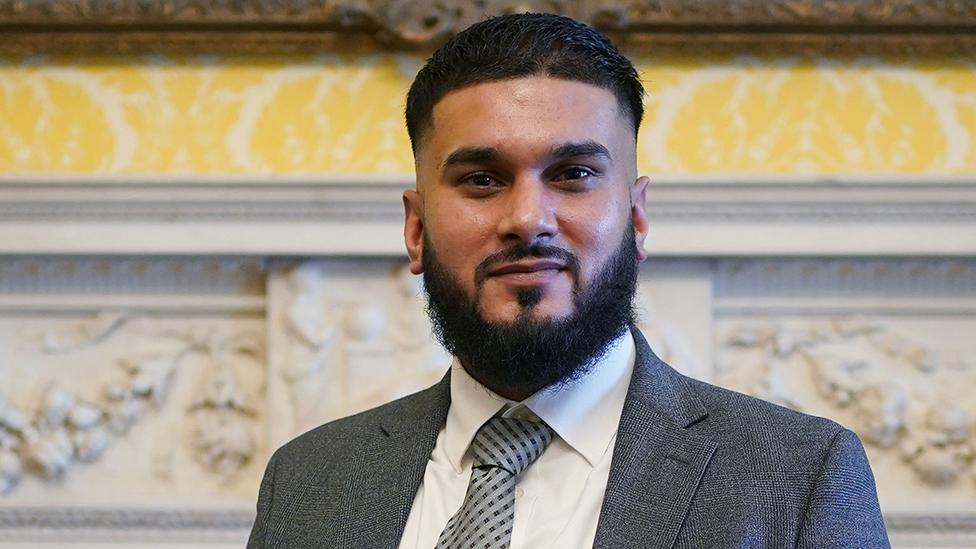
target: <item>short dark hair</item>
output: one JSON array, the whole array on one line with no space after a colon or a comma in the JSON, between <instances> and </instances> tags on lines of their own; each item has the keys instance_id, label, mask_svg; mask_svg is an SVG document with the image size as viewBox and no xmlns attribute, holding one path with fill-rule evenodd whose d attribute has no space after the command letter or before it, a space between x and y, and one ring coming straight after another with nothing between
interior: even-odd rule
<instances>
[{"instance_id":1,"label":"short dark hair","mask_svg":"<svg viewBox=\"0 0 976 549\"><path fill-rule=\"evenodd\" d=\"M644 89L637 72L630 60L618 51L603 34L591 27L568 17L551 14L526 13L493 17L472 25L455 36L437 50L418 73L409 90L406 102L406 124L412 147L415 152L420 139L431 122L432 111L436 103L450 91L481 83L535 75L543 75L590 84L606 89L614 94L622 110L631 116L636 137L643 114Z\"/></svg>"}]
</instances>

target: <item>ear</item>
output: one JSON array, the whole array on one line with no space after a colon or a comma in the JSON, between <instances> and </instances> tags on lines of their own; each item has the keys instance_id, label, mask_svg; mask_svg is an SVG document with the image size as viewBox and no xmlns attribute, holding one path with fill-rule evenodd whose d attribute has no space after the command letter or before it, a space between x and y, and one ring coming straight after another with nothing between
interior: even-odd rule
<instances>
[{"instance_id":1,"label":"ear","mask_svg":"<svg viewBox=\"0 0 976 549\"><path fill-rule=\"evenodd\" d=\"M646 188L650 181L647 176L641 176L633 184L631 190L631 202L632 206L631 211L632 219L635 235L635 243L637 250L637 254L639 261L644 261L648 255L644 245L645 240L649 230L648 221L645 209L646 207Z\"/></svg>"},{"instance_id":2,"label":"ear","mask_svg":"<svg viewBox=\"0 0 976 549\"><path fill-rule=\"evenodd\" d=\"M403 194L403 201L405 217L404 224L404 241L410 261L409 268L414 275L420 275L423 271L422 257L423 243L423 198L416 190L406 190Z\"/></svg>"}]
</instances>

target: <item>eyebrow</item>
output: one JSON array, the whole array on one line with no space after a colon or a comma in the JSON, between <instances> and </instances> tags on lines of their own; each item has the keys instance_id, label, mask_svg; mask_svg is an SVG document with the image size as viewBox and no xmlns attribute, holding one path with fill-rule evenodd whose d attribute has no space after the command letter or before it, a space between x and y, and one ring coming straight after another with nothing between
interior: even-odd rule
<instances>
[{"instance_id":1,"label":"eyebrow","mask_svg":"<svg viewBox=\"0 0 976 549\"><path fill-rule=\"evenodd\" d=\"M585 141L570 142L555 146L550 151L549 155L551 158L558 159L574 157L603 157L608 160L612 160L610 152L604 145L592 140L583 140Z\"/></svg>"},{"instance_id":2,"label":"eyebrow","mask_svg":"<svg viewBox=\"0 0 976 549\"><path fill-rule=\"evenodd\" d=\"M550 150L548 156L552 159L560 159L576 157L602 157L612 161L611 153L604 145L592 140L582 140L584 141L569 142L554 146ZM497 162L503 155L496 147L462 147L452 152L442 163L442 168L464 164Z\"/></svg>"},{"instance_id":3,"label":"eyebrow","mask_svg":"<svg viewBox=\"0 0 976 549\"><path fill-rule=\"evenodd\" d=\"M446 158L442 164L442 168L463 164L484 163L497 161L502 156L498 149L491 147L463 147L454 151Z\"/></svg>"}]
</instances>

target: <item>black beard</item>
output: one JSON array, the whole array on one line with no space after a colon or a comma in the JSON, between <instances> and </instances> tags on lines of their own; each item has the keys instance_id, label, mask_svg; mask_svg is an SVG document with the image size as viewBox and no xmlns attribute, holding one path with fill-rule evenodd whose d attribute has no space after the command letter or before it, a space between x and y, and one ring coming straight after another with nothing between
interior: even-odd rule
<instances>
[{"instance_id":1,"label":"black beard","mask_svg":"<svg viewBox=\"0 0 976 549\"><path fill-rule=\"evenodd\" d=\"M460 284L444 269L426 237L423 248L424 284L428 297L427 310L433 324L433 331L444 347L458 359L469 374L485 386L500 394L530 395L545 387L572 382L582 377L606 352L610 344L635 322L633 302L637 284L638 262L632 224L618 248L587 288L579 288L579 260L568 251L557 247L516 245L486 258L475 271L475 297L466 296ZM485 274L493 264L522 260L527 258L553 258L563 261L574 280L573 313L562 319L533 319L532 312L545 293L542 288L531 288L519 291L516 296L522 311L512 323L489 322L485 320L478 302Z\"/></svg>"}]
</instances>

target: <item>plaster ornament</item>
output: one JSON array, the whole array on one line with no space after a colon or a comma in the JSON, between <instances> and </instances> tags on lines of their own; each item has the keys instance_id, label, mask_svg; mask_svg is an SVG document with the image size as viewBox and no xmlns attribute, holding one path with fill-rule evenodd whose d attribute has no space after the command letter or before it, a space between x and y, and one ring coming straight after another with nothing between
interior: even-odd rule
<instances>
[{"instance_id":1,"label":"plaster ornament","mask_svg":"<svg viewBox=\"0 0 976 549\"><path fill-rule=\"evenodd\" d=\"M355 340L362 342L376 341L384 332L386 324L386 313L380 308L367 302L350 306L346 312L344 325L346 333Z\"/></svg>"},{"instance_id":2,"label":"plaster ornament","mask_svg":"<svg viewBox=\"0 0 976 549\"><path fill-rule=\"evenodd\" d=\"M44 432L38 439L28 443L23 453L26 466L46 480L59 480L63 477L73 461L74 453L74 447L65 429Z\"/></svg>"},{"instance_id":3,"label":"plaster ornament","mask_svg":"<svg viewBox=\"0 0 976 549\"><path fill-rule=\"evenodd\" d=\"M1 395L0 396L0 426L15 433L21 432L28 427L28 418Z\"/></svg>"},{"instance_id":4,"label":"plaster ornament","mask_svg":"<svg viewBox=\"0 0 976 549\"><path fill-rule=\"evenodd\" d=\"M191 433L191 445L198 460L206 469L216 472L226 480L230 480L255 455L256 447L250 427L235 414L226 410L216 409L199 410L194 420L194 427Z\"/></svg>"},{"instance_id":5,"label":"plaster ornament","mask_svg":"<svg viewBox=\"0 0 976 549\"><path fill-rule=\"evenodd\" d=\"M93 318L79 322L70 329L64 332L53 334L48 334L43 337L42 345L44 350L49 353L61 353L75 350L99 343L107 338L132 317L126 312L104 311L99 313Z\"/></svg>"},{"instance_id":6,"label":"plaster ornament","mask_svg":"<svg viewBox=\"0 0 976 549\"><path fill-rule=\"evenodd\" d=\"M0 495L8 493L13 490L20 481L22 477L22 470L19 458L9 449L0 448Z\"/></svg>"},{"instance_id":7,"label":"plaster ornament","mask_svg":"<svg viewBox=\"0 0 976 549\"><path fill-rule=\"evenodd\" d=\"M75 456L80 462L87 463L93 462L102 456L109 446L111 442L111 438L108 430L104 427L97 427L91 429L75 432L71 434L71 441L74 447Z\"/></svg>"},{"instance_id":8,"label":"plaster ornament","mask_svg":"<svg viewBox=\"0 0 976 549\"><path fill-rule=\"evenodd\" d=\"M308 346L317 349L325 346L332 342L336 333L336 311L322 302L323 285L321 272L312 264L303 264L293 269L289 275L288 279L292 294L285 313L286 326Z\"/></svg>"},{"instance_id":9,"label":"plaster ornament","mask_svg":"<svg viewBox=\"0 0 976 549\"><path fill-rule=\"evenodd\" d=\"M910 431L901 447L902 458L908 462L923 481L937 485L945 485L957 480L973 460L972 442L970 438L972 422L971 418L965 410L940 402L931 404L919 427Z\"/></svg>"},{"instance_id":10,"label":"plaster ornament","mask_svg":"<svg viewBox=\"0 0 976 549\"><path fill-rule=\"evenodd\" d=\"M258 413L241 388L234 369L225 353L214 358L214 365L190 408L193 418L193 427L190 434L190 445L195 457L206 469L217 473L226 481L230 481L253 457L256 451L254 435L249 419Z\"/></svg>"},{"instance_id":11,"label":"plaster ornament","mask_svg":"<svg viewBox=\"0 0 976 549\"><path fill-rule=\"evenodd\" d=\"M966 466L965 460L957 453L947 448L930 447L911 459L912 466L923 481L935 485L949 485L958 479Z\"/></svg>"},{"instance_id":12,"label":"plaster ornament","mask_svg":"<svg viewBox=\"0 0 976 549\"><path fill-rule=\"evenodd\" d=\"M775 354L780 357L785 358L802 349L812 347L823 342L826 338L822 331L812 327L806 327L802 328L786 324L779 324L775 329L773 340L773 345Z\"/></svg>"},{"instance_id":13,"label":"plaster ornament","mask_svg":"<svg viewBox=\"0 0 976 549\"><path fill-rule=\"evenodd\" d=\"M849 339L880 332L884 328L879 324L866 322L860 319L845 317L840 318L831 319L830 324L835 333L842 338Z\"/></svg>"},{"instance_id":14,"label":"plaster ornament","mask_svg":"<svg viewBox=\"0 0 976 549\"><path fill-rule=\"evenodd\" d=\"M910 352L908 359L918 370L927 373L932 373L937 371L941 365L941 356L939 352L935 350L919 347Z\"/></svg>"},{"instance_id":15,"label":"plaster ornament","mask_svg":"<svg viewBox=\"0 0 976 549\"><path fill-rule=\"evenodd\" d=\"M854 428L866 441L883 448L890 448L897 442L898 438L905 426L905 417L909 402L907 393L900 387L892 383L888 383L880 385L870 385L860 392L856 400Z\"/></svg>"},{"instance_id":16,"label":"plaster ornament","mask_svg":"<svg viewBox=\"0 0 976 549\"><path fill-rule=\"evenodd\" d=\"M101 422L104 415L103 411L92 404L84 402L79 402L70 409L67 418L67 424L74 429L79 430L84 430L92 427Z\"/></svg>"},{"instance_id":17,"label":"plaster ornament","mask_svg":"<svg viewBox=\"0 0 976 549\"><path fill-rule=\"evenodd\" d=\"M288 307L286 315L286 323L289 329L307 345L312 348L318 349L326 346L332 342L335 336L336 330L335 320L328 315L319 304L297 300Z\"/></svg>"},{"instance_id":18,"label":"plaster ornament","mask_svg":"<svg viewBox=\"0 0 976 549\"><path fill-rule=\"evenodd\" d=\"M641 297L644 313L638 321L638 326L647 339L649 344L664 361L684 372L699 371L698 362L686 335L666 314L661 314L650 296Z\"/></svg>"},{"instance_id":19,"label":"plaster ornament","mask_svg":"<svg viewBox=\"0 0 976 549\"><path fill-rule=\"evenodd\" d=\"M238 355L249 355L257 359L263 359L263 348L252 333L225 338L209 333L164 332L162 336L175 338L185 344L171 355L125 358L117 362L129 375L128 381L107 383L101 386L103 401L97 404L77 398L71 390L55 383L44 391L34 417L27 417L0 397L0 451L6 464L0 470L0 492L11 491L24 474L33 474L45 480L62 479L74 464L97 461L111 445L114 435L125 435L147 412L150 405L161 406L167 397L179 363L188 353L202 353L213 364L204 395L194 405L209 410L229 414L245 420L257 413L248 395L238 388L231 361ZM208 434L206 449L215 458L213 469L228 474L253 456L255 444L247 424L242 428L228 420L221 423L215 434Z\"/></svg>"},{"instance_id":20,"label":"plaster ornament","mask_svg":"<svg viewBox=\"0 0 976 549\"><path fill-rule=\"evenodd\" d=\"M772 342L775 332L771 327L763 325L764 326L738 326L725 340L726 345L734 347L751 348L762 347Z\"/></svg>"},{"instance_id":21,"label":"plaster ornament","mask_svg":"<svg viewBox=\"0 0 976 549\"><path fill-rule=\"evenodd\" d=\"M105 399L111 402L117 402L129 397L129 390L119 383L109 383L103 387L103 395Z\"/></svg>"},{"instance_id":22,"label":"plaster ornament","mask_svg":"<svg viewBox=\"0 0 976 549\"><path fill-rule=\"evenodd\" d=\"M19 437L12 432L2 428L0 428L0 450L5 449L13 449L19 446L20 442Z\"/></svg>"},{"instance_id":23,"label":"plaster ornament","mask_svg":"<svg viewBox=\"0 0 976 549\"><path fill-rule=\"evenodd\" d=\"M45 392L42 402L42 421L47 425L53 427L61 425L75 404L75 397L73 393L58 384L52 384Z\"/></svg>"},{"instance_id":24,"label":"plaster ornament","mask_svg":"<svg viewBox=\"0 0 976 549\"><path fill-rule=\"evenodd\" d=\"M156 405L161 404L165 399L173 378L176 364L182 355L175 358L160 355L152 356L134 359L124 359L120 361L120 365L129 372L132 377L130 388L133 394L143 397L147 397Z\"/></svg>"},{"instance_id":25,"label":"plaster ornament","mask_svg":"<svg viewBox=\"0 0 976 549\"><path fill-rule=\"evenodd\" d=\"M253 416L257 412L250 402L250 398L241 389L233 368L229 362L220 362L213 369L207 380L202 387L200 393L191 406L191 410L203 408L214 409L229 409Z\"/></svg>"},{"instance_id":26,"label":"plaster ornament","mask_svg":"<svg viewBox=\"0 0 976 549\"><path fill-rule=\"evenodd\" d=\"M146 412L147 405L145 401L133 395L130 394L121 400L112 403L108 415L108 426L115 434L125 434Z\"/></svg>"},{"instance_id":27,"label":"plaster ornament","mask_svg":"<svg viewBox=\"0 0 976 549\"><path fill-rule=\"evenodd\" d=\"M851 359L825 353L813 355L806 355L807 360L813 367L816 374L818 392L826 399L842 407L846 407L865 387L865 382L859 374L866 368L866 363L857 359Z\"/></svg>"},{"instance_id":28,"label":"plaster ornament","mask_svg":"<svg viewBox=\"0 0 976 549\"><path fill-rule=\"evenodd\" d=\"M869 339L878 349L886 355L893 358L902 358L910 351L910 342L904 338L892 333L883 332L872 336Z\"/></svg>"},{"instance_id":29,"label":"plaster ornament","mask_svg":"<svg viewBox=\"0 0 976 549\"><path fill-rule=\"evenodd\" d=\"M389 338L403 352L417 351L429 354L433 350L442 349L439 345L432 344L430 325L426 311L423 296L423 284L421 276L410 273L408 264L401 264L394 272L394 282L397 297L388 307L391 322ZM421 359L424 365L430 366L432 362L426 359ZM443 363L437 357L432 364Z\"/></svg>"},{"instance_id":30,"label":"plaster ornament","mask_svg":"<svg viewBox=\"0 0 976 549\"><path fill-rule=\"evenodd\" d=\"M926 422L928 441L932 444L940 446L951 444L960 444L969 438L972 421L969 415L965 410L952 406L939 405L931 407L926 417Z\"/></svg>"}]
</instances>

